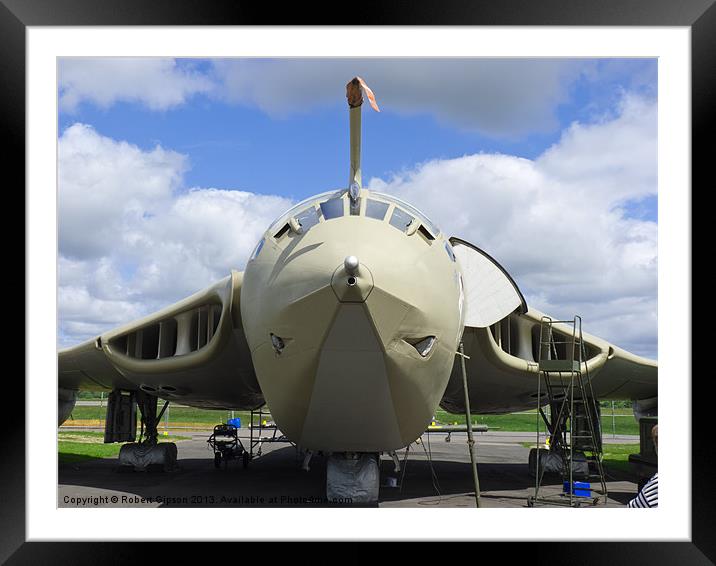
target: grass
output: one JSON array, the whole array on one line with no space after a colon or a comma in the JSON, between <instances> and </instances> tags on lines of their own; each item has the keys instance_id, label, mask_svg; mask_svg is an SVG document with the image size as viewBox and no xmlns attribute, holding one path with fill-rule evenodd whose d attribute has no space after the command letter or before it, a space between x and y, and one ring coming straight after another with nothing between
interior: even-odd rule
<instances>
[{"instance_id":1,"label":"grass","mask_svg":"<svg viewBox=\"0 0 716 566\"><path fill-rule=\"evenodd\" d=\"M122 443L103 444L104 433L100 432L86 431L67 431L61 430L58 434L58 457L59 463L76 463L94 459L112 457L118 456ZM185 440L191 438L186 436L170 435L171 436L162 437L160 441L169 441L171 442Z\"/></svg>"},{"instance_id":2,"label":"grass","mask_svg":"<svg viewBox=\"0 0 716 566\"><path fill-rule=\"evenodd\" d=\"M170 404L167 410L169 419L162 418L158 428L163 430L168 419L169 428L176 427L183 428L212 429L214 425L226 422L231 416L231 411L202 409L187 407L178 407ZM70 417L63 425L69 426L103 426L106 415L106 406L98 406L75 406ZM233 416L241 418L242 427L248 424L250 417L250 412L244 411L235 411Z\"/></svg>"},{"instance_id":3,"label":"grass","mask_svg":"<svg viewBox=\"0 0 716 566\"><path fill-rule=\"evenodd\" d=\"M215 410L180 407L170 405L168 409L169 428L191 428L201 430L210 430L215 425L226 421L232 413L226 410ZM537 415L532 411L500 415L473 415L473 423L485 424L491 429L514 432L537 432ZM633 417L631 409L627 408L615 409L614 432L612 428L611 410L603 407L602 418L603 434L639 435L638 423ZM75 406L71 416L64 424L68 426L103 426L107 407L93 406ZM444 424L452 423L465 424L465 415L457 415L438 410L435 415L438 421ZM235 411L234 416L241 418L242 427L247 427L251 413L244 411ZM165 429L166 419L163 417L159 426L160 431Z\"/></svg>"},{"instance_id":4,"label":"grass","mask_svg":"<svg viewBox=\"0 0 716 566\"><path fill-rule=\"evenodd\" d=\"M480 424L485 424L491 429L514 432L537 432L538 415L532 411L522 413L513 413L502 415L473 415L473 423ZM615 409L614 433L621 435L639 435L639 426L632 414L631 409ZM435 415L438 421L444 424L452 423L466 424L465 415L457 415L438 410ZM605 437L613 433L611 412L602 411L602 431ZM545 429L544 423L540 422L541 431Z\"/></svg>"},{"instance_id":5,"label":"grass","mask_svg":"<svg viewBox=\"0 0 716 566\"><path fill-rule=\"evenodd\" d=\"M603 444L603 463L605 467L619 470L627 472L634 472L628 462L628 455L640 452L640 444Z\"/></svg>"}]
</instances>

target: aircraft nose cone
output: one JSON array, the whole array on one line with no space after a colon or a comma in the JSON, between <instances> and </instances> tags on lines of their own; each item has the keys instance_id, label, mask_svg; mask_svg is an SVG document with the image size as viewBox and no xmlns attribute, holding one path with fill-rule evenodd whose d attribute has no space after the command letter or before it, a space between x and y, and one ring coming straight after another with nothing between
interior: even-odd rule
<instances>
[{"instance_id":1,"label":"aircraft nose cone","mask_svg":"<svg viewBox=\"0 0 716 566\"><path fill-rule=\"evenodd\" d=\"M364 302L374 285L372 273L365 265L360 265L358 258L355 256L347 256L344 261L333 273L331 284L335 294L340 302Z\"/></svg>"},{"instance_id":2,"label":"aircraft nose cone","mask_svg":"<svg viewBox=\"0 0 716 566\"><path fill-rule=\"evenodd\" d=\"M353 255L345 257L344 263L344 267L346 272L351 275L355 275L358 271L360 263L357 257Z\"/></svg>"}]
</instances>

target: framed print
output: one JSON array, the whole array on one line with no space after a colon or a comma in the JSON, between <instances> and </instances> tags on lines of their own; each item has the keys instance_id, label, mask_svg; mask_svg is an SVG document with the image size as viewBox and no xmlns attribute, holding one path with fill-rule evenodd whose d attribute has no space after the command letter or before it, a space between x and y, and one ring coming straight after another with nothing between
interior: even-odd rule
<instances>
[{"instance_id":1,"label":"framed print","mask_svg":"<svg viewBox=\"0 0 716 566\"><path fill-rule=\"evenodd\" d=\"M583 6L513 2L499 7L419 3L404 11L396 3L361 9L357 26L329 10L318 26L304 6L276 14L239 3L152 5L116 3L111 11L79 0L46 6L39 2L5 1L0 10L5 80L2 109L15 184L26 186L26 383L8 379L10 399L24 399L24 416L8 424L2 502L3 559L20 563L51 558L83 564L84 544L93 544L92 560L102 553L129 557L138 541L161 540L173 555L174 541L391 540L562 542L567 550L561 561L620 561L635 551L649 560L714 561L712 467L704 380L693 377L691 321L691 186L705 169L713 87L715 9L710 2L690 2L680 7L634 2ZM313 361L318 369L343 364L340 388L316 368L311 398L295 388L288 399L261 376L302 341L289 316L251 325L287 297L309 297L307 277L328 237L292 255L297 239L346 221L386 231L383 246L395 233L441 245L439 261L461 265L444 296L461 297L455 325L480 327L510 357L519 351L519 332L495 323L519 312L585 313L586 356L622 359L654 370L658 355L662 408L660 468L662 499L659 509L494 509L485 488L485 509L438 509L468 505L470 486L438 491L430 450L443 450L425 443L425 479L442 497L374 509L321 505L214 504L215 496L237 496L228 479L204 482L193 503L179 504L157 479L134 491L155 509L113 509L100 502L122 491L122 481L77 483L78 489L57 491L68 468L57 468L57 373L107 389L136 389L142 435L159 435L159 422L181 414L142 404L153 394L201 409L248 411L269 403L272 417L298 451L305 470L325 457L329 477L342 477L334 453L359 454L372 426L381 471L411 426L417 430L446 407L460 414L461 374L451 362L435 402L414 422L399 411L414 389L400 389L380 362L365 376L351 369L384 339L377 313L364 319L348 307L326 316L334 340L363 340L362 354L347 361L325 346ZM357 247L332 268L329 289L341 304L361 303L390 289L402 305L416 304L433 289L412 293L381 279L379 244L368 229ZM227 401L207 379L196 381L194 361L212 353L241 327L250 365L246 388ZM428 328L416 317L397 347L417 365L456 353L451 322ZM480 414L524 410L537 399L520 390L521 403L491 397L504 383L468 396ZM619 376L600 394L645 399L656 386L647 369L632 379ZM272 254L298 270L282 292L264 297L279 275L250 269ZM484 291L467 278L469 263L501 291L493 312L471 308ZM208 444L218 468L235 453L250 473L255 448L252 435L247 446ZM108 386L95 353L122 350L115 383ZM395 252L391 263L433 275L440 269L407 259L407 249ZM175 381L147 378L146 360L175 367ZM533 315L527 356L539 367L539 315ZM393 388L389 410L374 399L360 401L368 381L374 390ZM356 122L349 81L354 74L367 104ZM350 440L337 440L330 423L361 421ZM468 373L478 373L477 350L466 352ZM317 303L298 318L319 320L322 307ZM240 318L221 314L241 296ZM559 436L554 431L521 450L535 449ZM90 413L73 398L66 414ZM564 519L563 512L586 513L585 523ZM101 423L104 438L127 433ZM237 529L218 533L215 525L234 522ZM73 352L70 368L56 350ZM298 416L283 408L298 404L306 410ZM441 303L432 319L448 320ZM655 407L642 402L634 411L646 413ZM218 376L229 361L209 366ZM346 60L357 70L343 77ZM75 504L85 496L101 504ZM290 382L291 367L279 372Z\"/></svg>"}]
</instances>

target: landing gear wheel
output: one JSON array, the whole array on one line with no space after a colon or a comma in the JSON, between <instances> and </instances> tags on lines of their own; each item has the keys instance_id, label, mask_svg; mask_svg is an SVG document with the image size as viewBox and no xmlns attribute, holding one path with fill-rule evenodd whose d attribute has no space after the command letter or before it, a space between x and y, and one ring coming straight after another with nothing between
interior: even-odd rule
<instances>
[{"instance_id":1,"label":"landing gear wheel","mask_svg":"<svg viewBox=\"0 0 716 566\"><path fill-rule=\"evenodd\" d=\"M533 496L529 496L527 500L527 506L530 507L534 507L534 501L532 497Z\"/></svg>"},{"instance_id":2,"label":"landing gear wheel","mask_svg":"<svg viewBox=\"0 0 716 566\"><path fill-rule=\"evenodd\" d=\"M250 460L250 456L248 452L244 451L242 457L242 464L244 469L248 468Z\"/></svg>"},{"instance_id":3,"label":"landing gear wheel","mask_svg":"<svg viewBox=\"0 0 716 566\"><path fill-rule=\"evenodd\" d=\"M216 452L214 456L214 462L215 468L219 469L221 465L222 457L221 453L220 452Z\"/></svg>"}]
</instances>

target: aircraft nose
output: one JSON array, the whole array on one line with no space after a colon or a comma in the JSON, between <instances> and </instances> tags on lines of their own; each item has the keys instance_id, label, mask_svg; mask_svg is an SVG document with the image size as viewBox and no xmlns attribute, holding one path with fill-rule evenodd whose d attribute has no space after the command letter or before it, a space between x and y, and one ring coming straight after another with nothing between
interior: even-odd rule
<instances>
[{"instance_id":1,"label":"aircraft nose","mask_svg":"<svg viewBox=\"0 0 716 566\"><path fill-rule=\"evenodd\" d=\"M357 257L353 255L349 255L344 260L343 264L337 267L332 276L331 284L334 292L337 298L340 302L364 302L373 288L374 282L372 274L369 268L364 264L360 263Z\"/></svg>"},{"instance_id":2,"label":"aircraft nose","mask_svg":"<svg viewBox=\"0 0 716 566\"><path fill-rule=\"evenodd\" d=\"M350 274L354 274L358 271L360 264L359 259L355 256L351 255L346 257L344 261L344 265L346 272Z\"/></svg>"}]
</instances>

